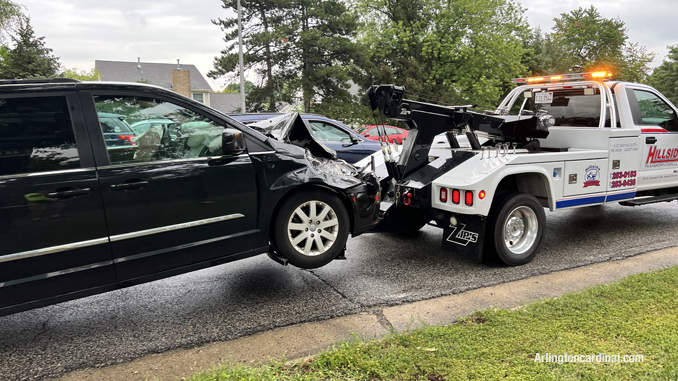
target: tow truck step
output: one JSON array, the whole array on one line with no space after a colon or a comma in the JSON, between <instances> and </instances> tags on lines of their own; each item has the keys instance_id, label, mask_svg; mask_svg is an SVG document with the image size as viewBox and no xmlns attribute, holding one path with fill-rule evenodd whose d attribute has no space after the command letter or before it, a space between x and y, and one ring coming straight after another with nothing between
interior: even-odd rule
<instances>
[{"instance_id":1,"label":"tow truck step","mask_svg":"<svg viewBox=\"0 0 678 381\"><path fill-rule=\"evenodd\" d=\"M678 200L678 194L668 194L670 195L665 195L634 200L619 202L620 205L627 206L638 206L662 202L668 202Z\"/></svg>"}]
</instances>

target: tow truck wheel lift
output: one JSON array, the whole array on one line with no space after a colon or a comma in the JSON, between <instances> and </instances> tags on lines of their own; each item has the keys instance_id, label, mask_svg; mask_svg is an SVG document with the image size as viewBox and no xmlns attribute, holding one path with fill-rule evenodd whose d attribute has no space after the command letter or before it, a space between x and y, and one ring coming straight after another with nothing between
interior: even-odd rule
<instances>
[{"instance_id":1,"label":"tow truck wheel lift","mask_svg":"<svg viewBox=\"0 0 678 381\"><path fill-rule=\"evenodd\" d=\"M503 263L514 266L529 262L537 252L543 236L545 216L541 202L527 193L502 192L501 186L496 190L489 215L462 214L434 208L431 198L436 196L432 189L432 182L477 155L507 154L511 148L515 154L517 149L530 152L539 150L539 139L548 137L548 128L554 124L553 117L545 113L515 116L468 111L474 106L444 106L404 99L405 88L393 85L375 85L369 89L368 96L372 110L379 110L389 119L400 121L408 126L409 131L398 160L394 160L392 156L384 155L388 176L381 179L383 218L387 227L399 232L417 230L427 223L443 229L443 248L468 257L477 262L483 260L483 254L496 254ZM453 203L471 205L477 196L472 193L440 188L440 200L457 197ZM431 148L435 136L444 133L451 149L437 150L430 162ZM471 148L463 150L457 137L464 134ZM488 139L482 145L478 138L479 134Z\"/></svg>"}]
</instances>

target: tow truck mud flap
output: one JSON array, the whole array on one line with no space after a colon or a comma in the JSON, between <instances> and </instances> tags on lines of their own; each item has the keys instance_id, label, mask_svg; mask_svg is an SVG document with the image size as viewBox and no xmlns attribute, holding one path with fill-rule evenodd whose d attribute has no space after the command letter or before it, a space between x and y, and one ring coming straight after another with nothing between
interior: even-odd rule
<instances>
[{"instance_id":1,"label":"tow truck mud flap","mask_svg":"<svg viewBox=\"0 0 678 381\"><path fill-rule=\"evenodd\" d=\"M453 215L456 225L453 225L450 217L443 231L442 249L459 254L472 260L479 263L482 260L483 246L485 235L486 217L467 215Z\"/></svg>"}]
</instances>

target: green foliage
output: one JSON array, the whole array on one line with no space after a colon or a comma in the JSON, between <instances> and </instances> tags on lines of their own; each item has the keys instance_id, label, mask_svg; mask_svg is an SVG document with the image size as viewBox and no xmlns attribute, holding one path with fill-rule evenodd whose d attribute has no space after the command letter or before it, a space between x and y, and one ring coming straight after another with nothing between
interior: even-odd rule
<instances>
[{"instance_id":1,"label":"green foliage","mask_svg":"<svg viewBox=\"0 0 678 381\"><path fill-rule=\"evenodd\" d=\"M669 52L668 56L663 61L659 67L655 68L649 80L649 83L669 99L674 105L678 104L678 45L674 45L672 46L668 46Z\"/></svg>"},{"instance_id":2,"label":"green foliage","mask_svg":"<svg viewBox=\"0 0 678 381\"><path fill-rule=\"evenodd\" d=\"M222 93L236 93L236 94L240 93L240 83L232 83L228 85L223 89ZM249 94L253 89L254 88L254 84L250 81L245 81L245 94Z\"/></svg>"},{"instance_id":3,"label":"green foliage","mask_svg":"<svg viewBox=\"0 0 678 381\"><path fill-rule=\"evenodd\" d=\"M492 308L477 312L453 325L430 327L394 335L378 341L345 343L302 363L289 365L279 362L254 367L240 366L226 366L192 376L189 381L250 380L538 380L676 380L678 373L678 266L668 269L629 277L621 282L597 287L509 310ZM537 353L557 355L643 355L643 362L624 363L614 362L564 363L535 361Z\"/></svg>"},{"instance_id":4,"label":"green foliage","mask_svg":"<svg viewBox=\"0 0 678 381\"><path fill-rule=\"evenodd\" d=\"M23 13L24 6L18 3L8 0L0 0L0 43L4 42L7 35L18 26L25 17Z\"/></svg>"},{"instance_id":5,"label":"green foliage","mask_svg":"<svg viewBox=\"0 0 678 381\"><path fill-rule=\"evenodd\" d=\"M45 37L35 37L33 29L30 24L30 20L26 19L20 23L16 36L11 36L14 43L14 48L9 50L0 63L0 78L13 79L36 78L47 78L57 76L60 68L59 59L52 54L52 49L45 47Z\"/></svg>"},{"instance_id":6,"label":"green foliage","mask_svg":"<svg viewBox=\"0 0 678 381\"><path fill-rule=\"evenodd\" d=\"M247 110L251 112L274 111L284 102L291 103L293 99L287 88L287 83L292 74L288 72L287 64L290 60L289 46L289 29L285 21L287 0L270 0L254 1L242 0L241 4L243 25L243 50L245 70L252 70L260 80L247 94ZM214 24L219 26L225 33L226 48L221 51L221 56L214 59L214 69L206 74L210 77L216 78L227 75L235 79L239 74L237 0L222 0L222 8L232 11L237 15L226 19L211 20Z\"/></svg>"},{"instance_id":7,"label":"green foliage","mask_svg":"<svg viewBox=\"0 0 678 381\"><path fill-rule=\"evenodd\" d=\"M529 35L529 28L523 16L524 9L511 0L463 0L427 1L357 0L356 6L363 17L364 26L360 29L361 57L357 62L357 82L364 88L375 83L392 83L406 86L407 97L418 100L449 104L475 103L485 107L493 106L511 85L510 80L524 73L526 67L520 62L526 49L523 42Z\"/></svg>"},{"instance_id":8,"label":"green foliage","mask_svg":"<svg viewBox=\"0 0 678 381\"><path fill-rule=\"evenodd\" d=\"M63 77L76 79L82 81L97 81L103 79L103 76L97 69L93 68L89 71L82 70L78 72L77 68L73 68L71 69L67 69L63 72L61 74Z\"/></svg>"},{"instance_id":9,"label":"green foliage","mask_svg":"<svg viewBox=\"0 0 678 381\"><path fill-rule=\"evenodd\" d=\"M255 2L243 1L243 23L244 64L247 70L253 70L262 81L247 91L248 111L275 111L283 102L294 103L301 91L304 111L310 111L312 103L322 100L346 97L349 77L345 68L351 61L354 51L352 39L357 25L356 19L341 0L268 0ZM239 73L238 62L238 48L237 17L212 21L226 32L225 39L227 46L215 60L214 69L207 74L211 77L235 76ZM222 0L224 9L236 10L236 0Z\"/></svg>"},{"instance_id":10,"label":"green foliage","mask_svg":"<svg viewBox=\"0 0 678 381\"><path fill-rule=\"evenodd\" d=\"M638 44L629 42L626 28L624 22L618 18L612 19L603 18L597 9L592 6L586 9L579 8L554 19L555 25L551 34L542 34L540 30L536 30L526 44L529 49L528 54L522 58L527 65L529 74L541 75L572 72L582 72L596 70L609 70L613 72L615 79L634 82L644 82L647 78L654 55Z\"/></svg>"}]
</instances>

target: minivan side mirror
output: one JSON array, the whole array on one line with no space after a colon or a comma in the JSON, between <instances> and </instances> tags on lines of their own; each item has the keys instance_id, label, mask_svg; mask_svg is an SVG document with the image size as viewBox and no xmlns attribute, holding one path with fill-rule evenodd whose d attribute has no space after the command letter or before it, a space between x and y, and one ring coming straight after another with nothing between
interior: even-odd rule
<instances>
[{"instance_id":1,"label":"minivan side mirror","mask_svg":"<svg viewBox=\"0 0 678 381\"><path fill-rule=\"evenodd\" d=\"M244 134L239 130L232 128L225 128L222 133L222 151L223 155L228 156L237 156L246 153L246 146Z\"/></svg>"}]
</instances>

